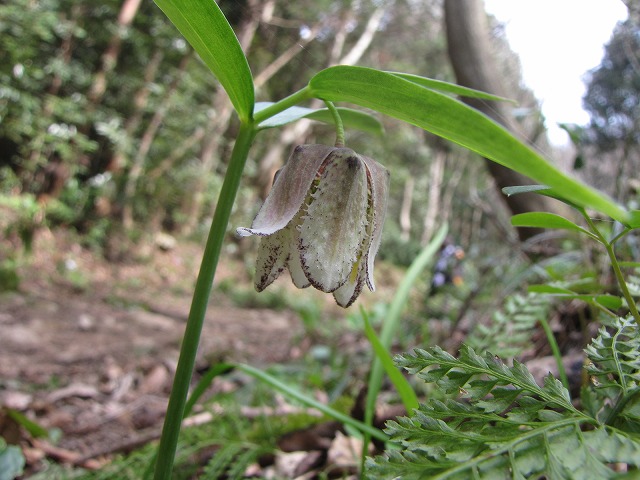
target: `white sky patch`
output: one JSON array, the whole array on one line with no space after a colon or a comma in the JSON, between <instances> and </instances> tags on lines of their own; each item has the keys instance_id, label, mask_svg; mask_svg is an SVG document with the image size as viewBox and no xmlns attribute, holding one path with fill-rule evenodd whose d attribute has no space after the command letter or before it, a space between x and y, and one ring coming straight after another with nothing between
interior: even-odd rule
<instances>
[{"instance_id":1,"label":"white sky patch","mask_svg":"<svg viewBox=\"0 0 640 480\"><path fill-rule=\"evenodd\" d=\"M599 65L604 53L603 45L607 43L617 22L627 18L627 10L624 4L619 0L485 0L486 10L506 25L506 34L512 49L520 56L525 83L534 91L537 98L541 101L551 141L556 144L567 143L567 135L557 127L557 123L587 124L589 117L582 107L582 100L585 90L582 78L587 71Z\"/></svg>"}]
</instances>

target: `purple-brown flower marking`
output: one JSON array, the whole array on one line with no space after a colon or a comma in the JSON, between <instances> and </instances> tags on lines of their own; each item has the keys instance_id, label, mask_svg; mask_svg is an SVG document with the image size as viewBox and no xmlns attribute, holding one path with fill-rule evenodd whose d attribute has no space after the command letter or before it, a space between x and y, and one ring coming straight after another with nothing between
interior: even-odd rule
<instances>
[{"instance_id":1,"label":"purple-brown flower marking","mask_svg":"<svg viewBox=\"0 0 640 480\"><path fill-rule=\"evenodd\" d=\"M299 289L311 285L324 292L331 292L339 305L347 308L355 301L365 282L372 292L375 288L373 278L373 262L379 247L387 204L389 173L384 167L368 157L359 155L350 149L320 145L300 145L295 148L287 163L277 174L273 187L250 228L237 228L240 236L257 235L262 237L257 258L255 280L256 290L261 291L273 282L286 267L289 271L293 282Z\"/></svg>"}]
</instances>

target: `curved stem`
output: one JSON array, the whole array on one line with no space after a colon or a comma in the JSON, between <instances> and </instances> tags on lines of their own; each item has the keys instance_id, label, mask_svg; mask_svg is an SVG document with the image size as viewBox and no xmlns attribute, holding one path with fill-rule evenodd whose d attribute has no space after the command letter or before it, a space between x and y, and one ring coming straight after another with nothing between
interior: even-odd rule
<instances>
[{"instance_id":1,"label":"curved stem","mask_svg":"<svg viewBox=\"0 0 640 480\"><path fill-rule=\"evenodd\" d=\"M283 99L259 111L254 113L254 123L259 126L260 123L291 107L296 105L299 103L312 97L309 86L306 87Z\"/></svg>"},{"instance_id":2,"label":"curved stem","mask_svg":"<svg viewBox=\"0 0 640 480\"><path fill-rule=\"evenodd\" d=\"M253 124L242 123L236 140L220 194L205 247L182 343L180 353L159 446L154 475L154 480L168 480L172 478L172 470L187 397L208 302L228 222L251 144L255 136L256 131Z\"/></svg>"},{"instance_id":3,"label":"curved stem","mask_svg":"<svg viewBox=\"0 0 640 480\"><path fill-rule=\"evenodd\" d=\"M336 138L335 147L345 147L345 132L343 123L339 113L333 102L328 101L324 101L326 105L334 120L335 125L336 129Z\"/></svg>"},{"instance_id":4,"label":"curved stem","mask_svg":"<svg viewBox=\"0 0 640 480\"><path fill-rule=\"evenodd\" d=\"M598 238L600 242L604 245L611 262L612 267L622 293L628 305L630 312L635 319L637 324L640 325L640 313L626 283L615 254L613 243L607 241L597 227L593 221L583 208L580 211L592 231Z\"/></svg>"}]
</instances>

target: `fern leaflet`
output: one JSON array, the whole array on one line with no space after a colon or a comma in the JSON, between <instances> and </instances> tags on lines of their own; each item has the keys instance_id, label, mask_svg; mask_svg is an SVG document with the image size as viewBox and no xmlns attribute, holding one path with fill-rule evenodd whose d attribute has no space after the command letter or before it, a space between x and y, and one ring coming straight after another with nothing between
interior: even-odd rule
<instances>
[{"instance_id":1,"label":"fern leaflet","mask_svg":"<svg viewBox=\"0 0 640 480\"><path fill-rule=\"evenodd\" d=\"M437 347L399 356L396 362L427 382L434 382L453 397L445 401L431 400L415 411L414 415L388 422L386 431L397 448L389 448L385 454L367 461L367 478L438 479L486 479L501 478L522 479L546 477L556 479L601 479L614 478L618 475L608 464L622 462L635 466L640 465L640 443L633 435L600 423L597 419L574 406L568 392L557 379L550 375L545 378L543 386L539 386L523 364L516 362L510 367L491 354L480 355L465 345L457 358Z\"/></svg>"}]
</instances>

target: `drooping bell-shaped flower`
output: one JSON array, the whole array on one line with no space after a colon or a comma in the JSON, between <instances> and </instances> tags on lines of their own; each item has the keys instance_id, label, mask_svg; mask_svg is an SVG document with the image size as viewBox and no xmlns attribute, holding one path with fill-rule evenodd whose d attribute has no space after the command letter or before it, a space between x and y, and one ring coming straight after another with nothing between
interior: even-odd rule
<instances>
[{"instance_id":1,"label":"drooping bell-shaped flower","mask_svg":"<svg viewBox=\"0 0 640 480\"><path fill-rule=\"evenodd\" d=\"M366 283L372 292L375 288L373 278L374 259L379 247L387 204L389 173L382 165L347 148L321 145L302 145L296 147L285 166L277 173L273 186L250 228L237 228L240 236L257 235L262 237L257 258L255 280L256 290L262 291L276 279L287 267L297 288L305 288L311 285L324 292L331 292L339 305L347 307L353 303Z\"/></svg>"}]
</instances>

